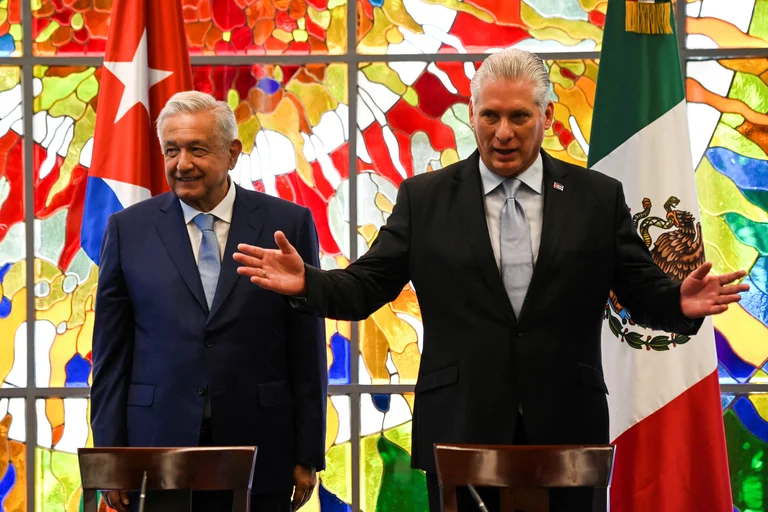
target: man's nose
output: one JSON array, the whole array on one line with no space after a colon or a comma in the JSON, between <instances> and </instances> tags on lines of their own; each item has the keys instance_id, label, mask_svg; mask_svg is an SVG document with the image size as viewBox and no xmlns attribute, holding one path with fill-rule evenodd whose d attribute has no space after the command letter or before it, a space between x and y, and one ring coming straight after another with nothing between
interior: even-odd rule
<instances>
[{"instance_id":1,"label":"man's nose","mask_svg":"<svg viewBox=\"0 0 768 512\"><path fill-rule=\"evenodd\" d=\"M507 119L502 119L499 123L495 131L495 137L501 142L505 143L514 138L514 130L511 123Z\"/></svg>"}]
</instances>

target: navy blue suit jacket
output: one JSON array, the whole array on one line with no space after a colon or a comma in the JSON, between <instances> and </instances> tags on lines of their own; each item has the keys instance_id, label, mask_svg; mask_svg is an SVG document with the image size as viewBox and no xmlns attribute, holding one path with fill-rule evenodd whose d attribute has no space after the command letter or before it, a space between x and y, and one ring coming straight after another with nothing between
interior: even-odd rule
<instances>
[{"instance_id":1,"label":"navy blue suit jacket","mask_svg":"<svg viewBox=\"0 0 768 512\"><path fill-rule=\"evenodd\" d=\"M215 298L209 311L178 198L172 192L141 202L110 217L102 245L93 342L92 426L95 446L132 446L155 447L198 446L206 392L211 400L213 438L216 445L258 445L254 492L271 492L292 488L292 467L299 463L315 466L318 470L324 468L325 418L327 383L324 320L295 311L281 295L263 290L235 272L238 265L231 256L240 242L276 249L273 233L281 229L308 265L319 266L315 225L309 210L289 202L237 187L232 219Z\"/></svg>"}]
</instances>

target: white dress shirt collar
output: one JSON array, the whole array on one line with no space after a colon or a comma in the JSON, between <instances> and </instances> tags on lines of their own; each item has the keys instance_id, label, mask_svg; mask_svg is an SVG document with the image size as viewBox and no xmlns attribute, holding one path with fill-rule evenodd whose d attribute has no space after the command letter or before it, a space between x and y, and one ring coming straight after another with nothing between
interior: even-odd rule
<instances>
[{"instance_id":1,"label":"white dress shirt collar","mask_svg":"<svg viewBox=\"0 0 768 512\"><path fill-rule=\"evenodd\" d=\"M217 219L230 224L231 222L236 194L236 188L234 183L229 178L229 188L227 193L223 199L210 212L202 212L190 206L180 199L179 200L183 212L185 224L189 224L199 213L210 213Z\"/></svg>"},{"instance_id":2,"label":"white dress shirt collar","mask_svg":"<svg viewBox=\"0 0 768 512\"><path fill-rule=\"evenodd\" d=\"M516 177L518 179L529 187L533 191L539 194L542 194L543 172L543 160L540 152L535 161L524 171ZM481 157L479 160L479 166L483 188L484 195L489 194L505 181L505 178L494 173L487 167Z\"/></svg>"}]
</instances>

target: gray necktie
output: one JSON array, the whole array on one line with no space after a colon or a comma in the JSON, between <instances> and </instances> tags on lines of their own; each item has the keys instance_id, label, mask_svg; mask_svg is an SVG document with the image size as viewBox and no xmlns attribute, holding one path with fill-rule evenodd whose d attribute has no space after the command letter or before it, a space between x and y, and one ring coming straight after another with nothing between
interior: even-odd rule
<instances>
[{"instance_id":1,"label":"gray necktie","mask_svg":"<svg viewBox=\"0 0 768 512\"><path fill-rule=\"evenodd\" d=\"M529 224L524 210L516 195L522 183L517 178L508 178L503 183L506 200L501 215L500 230L501 234L500 247L501 274L504 286L515 314L519 316L533 273L533 259Z\"/></svg>"},{"instance_id":2,"label":"gray necktie","mask_svg":"<svg viewBox=\"0 0 768 512\"><path fill-rule=\"evenodd\" d=\"M198 267L206 299L209 309L212 304L219 278L221 264L219 247L217 238L213 228L215 217L211 214L204 214L200 213L193 219L202 234L198 257Z\"/></svg>"}]
</instances>

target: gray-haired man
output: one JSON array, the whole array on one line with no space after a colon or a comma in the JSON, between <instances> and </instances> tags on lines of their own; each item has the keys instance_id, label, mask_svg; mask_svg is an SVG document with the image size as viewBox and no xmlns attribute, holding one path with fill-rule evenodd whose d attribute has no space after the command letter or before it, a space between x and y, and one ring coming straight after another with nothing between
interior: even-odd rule
<instances>
[{"instance_id":1,"label":"gray-haired man","mask_svg":"<svg viewBox=\"0 0 768 512\"><path fill-rule=\"evenodd\" d=\"M544 135L554 122L548 71L538 56L519 49L508 49L488 57L473 78L470 117L479 150L467 159L436 172L416 176L401 183L394 210L368 252L347 269L324 272L305 264L282 234L275 235L280 250L241 245L235 258L245 266L238 270L262 288L305 298L303 308L331 318L360 320L395 298L410 280L417 292L424 324L424 341L413 415L413 466L426 470L432 511L441 510L433 449L436 442L490 444L580 444L608 442L608 409L601 360L600 335L604 309L611 288L638 322L673 332L695 332L703 316L722 312L747 285L726 285L745 273L711 276L707 263L678 286L654 264L642 240L635 234L620 182L601 174L556 160L541 150ZM592 511L590 492L553 492L553 511ZM459 510L477 510L468 493L459 496ZM486 492L484 499L492 511L499 508L498 493Z\"/></svg>"},{"instance_id":2,"label":"gray-haired man","mask_svg":"<svg viewBox=\"0 0 768 512\"><path fill-rule=\"evenodd\" d=\"M326 350L323 321L295 311L279 294L257 289L237 273L232 255L238 243L273 244L271 233L281 229L297 247L300 260L318 266L318 241L310 211L298 205L236 186L228 177L241 151L235 118L227 104L195 91L173 95L158 118L158 133L164 154L170 192L139 203L110 217L102 247L93 346L92 426L95 446L140 446L144 447L258 445L252 511L285 512L297 508L309 499L315 483L315 471L324 467L326 387ZM231 511L231 497L204 494L193 496L194 511ZM130 506L128 494L108 493L108 501L121 512ZM156 498L146 500L150 509L170 510Z\"/></svg>"}]
</instances>

